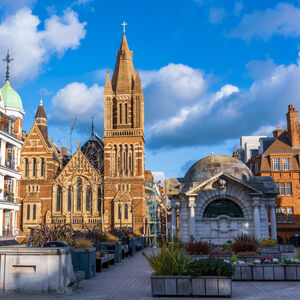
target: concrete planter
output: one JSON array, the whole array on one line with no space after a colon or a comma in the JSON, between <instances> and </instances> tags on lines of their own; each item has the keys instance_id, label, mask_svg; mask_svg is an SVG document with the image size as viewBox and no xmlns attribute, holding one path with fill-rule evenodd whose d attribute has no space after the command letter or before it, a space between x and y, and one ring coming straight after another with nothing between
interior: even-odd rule
<instances>
[{"instance_id":1,"label":"concrete planter","mask_svg":"<svg viewBox=\"0 0 300 300\"><path fill-rule=\"evenodd\" d=\"M40 292L44 293L49 292L54 292L65 293L70 292L75 289L78 283L81 279L81 273L74 273L71 257L70 248L40 248L20 247L16 248L0 247L0 291L3 292L13 291L24 292Z\"/></svg>"},{"instance_id":2,"label":"concrete planter","mask_svg":"<svg viewBox=\"0 0 300 300\"><path fill-rule=\"evenodd\" d=\"M129 250L131 256L133 256L136 252L136 246L135 239L130 239L129 244L129 248L130 252Z\"/></svg>"},{"instance_id":3,"label":"concrete planter","mask_svg":"<svg viewBox=\"0 0 300 300\"><path fill-rule=\"evenodd\" d=\"M261 265L257 264L253 265L243 265L235 266L235 272L233 276L232 275L232 280L237 281L295 281L300 281L300 264L292 264L288 265L282 264L267 264Z\"/></svg>"},{"instance_id":4,"label":"concrete planter","mask_svg":"<svg viewBox=\"0 0 300 300\"><path fill-rule=\"evenodd\" d=\"M71 248L72 262L74 270L75 271L83 271L85 274L85 279L89 279L95 276L96 274L96 248L81 249L77 248Z\"/></svg>"},{"instance_id":5,"label":"concrete planter","mask_svg":"<svg viewBox=\"0 0 300 300\"><path fill-rule=\"evenodd\" d=\"M300 264L286 264L288 265L284 265L285 269L285 280L300 280Z\"/></svg>"},{"instance_id":6,"label":"concrete planter","mask_svg":"<svg viewBox=\"0 0 300 300\"><path fill-rule=\"evenodd\" d=\"M152 296L218 296L222 296L226 297L231 296L232 290L231 279L226 277L203 276L199 277L183 276L159 276L152 274L151 278L151 282Z\"/></svg>"}]
</instances>

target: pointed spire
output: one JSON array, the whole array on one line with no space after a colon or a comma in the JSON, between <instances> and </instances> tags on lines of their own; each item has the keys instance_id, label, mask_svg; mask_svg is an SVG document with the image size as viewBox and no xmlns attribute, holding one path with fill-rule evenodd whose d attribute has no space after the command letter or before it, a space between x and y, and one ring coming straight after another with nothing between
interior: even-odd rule
<instances>
[{"instance_id":1,"label":"pointed spire","mask_svg":"<svg viewBox=\"0 0 300 300\"><path fill-rule=\"evenodd\" d=\"M6 57L3 59L4 63L5 61L7 65L6 68L6 81L9 81L9 66L10 62L14 60L13 58L10 58L9 51L9 49L8 49Z\"/></svg>"},{"instance_id":2,"label":"pointed spire","mask_svg":"<svg viewBox=\"0 0 300 300\"><path fill-rule=\"evenodd\" d=\"M92 135L95 135L94 126L94 116L92 116Z\"/></svg>"},{"instance_id":3,"label":"pointed spire","mask_svg":"<svg viewBox=\"0 0 300 300\"><path fill-rule=\"evenodd\" d=\"M105 95L106 93L111 94L113 92L112 88L111 79L110 81L109 71L107 71L106 81L104 91Z\"/></svg>"},{"instance_id":4,"label":"pointed spire","mask_svg":"<svg viewBox=\"0 0 300 300\"><path fill-rule=\"evenodd\" d=\"M36 120L36 118L40 118L47 119L45 111L43 105L42 97L41 97L39 106L36 113L35 118Z\"/></svg>"},{"instance_id":5,"label":"pointed spire","mask_svg":"<svg viewBox=\"0 0 300 300\"><path fill-rule=\"evenodd\" d=\"M133 81L135 77L135 73L134 68L132 57L132 53L129 49L125 33L124 32L123 36L119 51L117 53L117 59L113 75L112 82L112 88L114 92L127 93L131 93L133 85Z\"/></svg>"},{"instance_id":6,"label":"pointed spire","mask_svg":"<svg viewBox=\"0 0 300 300\"><path fill-rule=\"evenodd\" d=\"M137 71L134 83L134 90L132 91L136 92L140 92L142 91L142 87L141 80L139 75L139 71L137 68Z\"/></svg>"}]
</instances>

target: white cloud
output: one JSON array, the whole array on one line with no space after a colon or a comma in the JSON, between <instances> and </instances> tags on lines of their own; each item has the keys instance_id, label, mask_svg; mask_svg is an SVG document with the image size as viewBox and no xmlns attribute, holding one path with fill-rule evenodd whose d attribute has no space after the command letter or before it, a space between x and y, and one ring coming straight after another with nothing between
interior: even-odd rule
<instances>
[{"instance_id":1,"label":"white cloud","mask_svg":"<svg viewBox=\"0 0 300 300\"><path fill-rule=\"evenodd\" d=\"M88 3L95 1L93 0L78 0L74 2L78 5L84 5Z\"/></svg>"},{"instance_id":2,"label":"white cloud","mask_svg":"<svg viewBox=\"0 0 300 300\"><path fill-rule=\"evenodd\" d=\"M289 36L298 37L300 34L300 8L294 6L290 4L284 3L279 3L275 8L271 9L270 8L264 11L255 11L251 14L245 15L240 23L237 28L233 29L230 35L236 37L246 40L256 37L264 40L268 40L274 35Z\"/></svg>"},{"instance_id":3,"label":"white cloud","mask_svg":"<svg viewBox=\"0 0 300 300\"><path fill-rule=\"evenodd\" d=\"M65 123L70 121L76 116L78 117L78 121L82 124L90 121L91 116L95 116L95 121L100 124L103 120L103 97L104 87L101 87L95 84L89 87L84 83L80 82L73 82L61 89L56 93L52 99L53 114L51 118L58 122Z\"/></svg>"},{"instance_id":4,"label":"white cloud","mask_svg":"<svg viewBox=\"0 0 300 300\"><path fill-rule=\"evenodd\" d=\"M229 97L231 94L239 92L239 89L235 86L227 84L221 88L218 92L209 96L204 97L204 99L200 99L197 103L191 106L187 106L180 109L180 110L176 115L161 121L151 126L149 133L151 139L151 135L163 134L167 132L171 132L184 125L184 123L192 118L200 118L204 115L209 114L213 106L219 101L226 97Z\"/></svg>"},{"instance_id":5,"label":"white cloud","mask_svg":"<svg viewBox=\"0 0 300 300\"><path fill-rule=\"evenodd\" d=\"M144 88L147 88L151 83L152 89L154 85L155 86L163 89L177 98L182 99L186 101L194 98L205 91L206 87L206 83L203 76L203 72L200 70L191 68L191 67L181 64L175 64L171 63L157 71L141 71L141 75Z\"/></svg>"},{"instance_id":6,"label":"white cloud","mask_svg":"<svg viewBox=\"0 0 300 300\"><path fill-rule=\"evenodd\" d=\"M52 15L49 19L45 20L45 28L39 31L40 20L38 16L34 15L31 10L27 8L22 8L13 15L8 16L0 25L0 54L3 58L8 48L9 48L14 60L11 70L12 77L15 82L20 83L28 79L32 79L40 73L43 65L47 62L52 55L58 53L61 55L69 48L74 49L80 45L80 40L84 38L86 32L85 30L86 22L80 23L77 15L73 10L68 10L61 16Z\"/></svg>"},{"instance_id":7,"label":"white cloud","mask_svg":"<svg viewBox=\"0 0 300 300\"><path fill-rule=\"evenodd\" d=\"M209 9L209 23L215 24L222 23L226 13L224 8L218 7L213 7Z\"/></svg>"}]
</instances>

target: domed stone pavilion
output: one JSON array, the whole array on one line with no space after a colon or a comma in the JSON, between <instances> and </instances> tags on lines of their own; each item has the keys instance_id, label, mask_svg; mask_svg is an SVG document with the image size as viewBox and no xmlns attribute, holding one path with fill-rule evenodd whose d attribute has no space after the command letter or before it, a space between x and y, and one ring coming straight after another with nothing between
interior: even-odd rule
<instances>
[{"instance_id":1,"label":"domed stone pavilion","mask_svg":"<svg viewBox=\"0 0 300 300\"><path fill-rule=\"evenodd\" d=\"M169 178L167 182L167 193L171 202L172 212L172 236L179 234L182 241L188 242L192 236L197 240L209 241L215 244L221 244L233 239L242 233L252 235L259 239L271 236L276 239L275 200L278 190L274 182L272 177L262 177L254 176L248 167L240 161L232 157L224 155L212 155L204 158L195 163L188 171L183 178ZM269 229L269 222L271 225Z\"/></svg>"}]
</instances>

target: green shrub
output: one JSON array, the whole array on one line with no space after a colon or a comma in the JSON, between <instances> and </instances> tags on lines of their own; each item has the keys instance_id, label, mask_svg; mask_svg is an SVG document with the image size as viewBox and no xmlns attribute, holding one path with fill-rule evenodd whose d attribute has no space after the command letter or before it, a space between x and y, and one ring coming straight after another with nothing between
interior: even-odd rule
<instances>
[{"instance_id":1,"label":"green shrub","mask_svg":"<svg viewBox=\"0 0 300 300\"><path fill-rule=\"evenodd\" d=\"M229 263L222 260L218 260L213 258L208 258L210 259L203 259L196 261L192 262L189 267L189 275L194 276L222 276L231 277L234 273L234 267Z\"/></svg>"},{"instance_id":2,"label":"green shrub","mask_svg":"<svg viewBox=\"0 0 300 300\"><path fill-rule=\"evenodd\" d=\"M76 240L75 243L75 247L77 248L81 248L85 249L93 247L92 246L92 241L88 239L82 238L80 238Z\"/></svg>"},{"instance_id":3,"label":"green shrub","mask_svg":"<svg viewBox=\"0 0 300 300\"><path fill-rule=\"evenodd\" d=\"M277 245L277 239L268 238L264 238L260 243L259 246L262 247L273 247Z\"/></svg>"},{"instance_id":4,"label":"green shrub","mask_svg":"<svg viewBox=\"0 0 300 300\"><path fill-rule=\"evenodd\" d=\"M230 260L230 264L237 263L238 263L238 261L234 253L233 253Z\"/></svg>"},{"instance_id":5,"label":"green shrub","mask_svg":"<svg viewBox=\"0 0 300 300\"><path fill-rule=\"evenodd\" d=\"M154 271L158 275L187 275L189 270L189 266L192 259L184 255L184 253L180 251L173 244L168 247L165 245L158 249L158 253L155 253L152 249L152 254L145 256L150 266Z\"/></svg>"},{"instance_id":6,"label":"green shrub","mask_svg":"<svg viewBox=\"0 0 300 300\"><path fill-rule=\"evenodd\" d=\"M118 238L116 237L110 233L106 232L102 232L97 234L97 241L102 242L118 242Z\"/></svg>"},{"instance_id":7,"label":"green shrub","mask_svg":"<svg viewBox=\"0 0 300 300\"><path fill-rule=\"evenodd\" d=\"M234 243L231 246L235 253L242 252L256 252L259 245L259 243L257 239L255 237L244 234L242 234L234 239Z\"/></svg>"},{"instance_id":8,"label":"green shrub","mask_svg":"<svg viewBox=\"0 0 300 300\"><path fill-rule=\"evenodd\" d=\"M188 254L192 255L196 255L207 254L209 253L211 249L211 245L210 244L206 242L199 241L197 242L191 242L185 245L185 248L188 253Z\"/></svg>"},{"instance_id":9,"label":"green shrub","mask_svg":"<svg viewBox=\"0 0 300 300\"><path fill-rule=\"evenodd\" d=\"M173 246L174 248L179 250L184 248L184 244L176 234L173 238L172 242L170 243L169 244L170 247L172 244L172 248Z\"/></svg>"}]
</instances>

